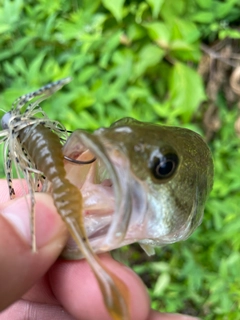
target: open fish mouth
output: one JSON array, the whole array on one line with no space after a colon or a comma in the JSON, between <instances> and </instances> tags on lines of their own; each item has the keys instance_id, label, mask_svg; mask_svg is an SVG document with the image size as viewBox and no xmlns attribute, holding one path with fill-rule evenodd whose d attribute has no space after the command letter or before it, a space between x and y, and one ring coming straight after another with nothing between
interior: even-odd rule
<instances>
[{"instance_id":1,"label":"open fish mouth","mask_svg":"<svg viewBox=\"0 0 240 320\"><path fill-rule=\"evenodd\" d=\"M143 226L147 202L146 195L146 191L141 183L136 177L134 178L130 168L130 164L129 160L119 148L111 146L107 141L103 141L98 135L91 135L85 132L79 130L71 135L71 140L68 141L63 148L64 155L80 161L87 161L96 156L96 161L90 164L82 165L66 162L65 167L68 179L81 190L83 201L83 206L82 211L84 218L84 223L89 242L93 250L98 253L109 251L118 247L141 240L140 234ZM65 259L79 259L83 257L72 239L70 238L62 255ZM137 221L133 218L137 216Z\"/></svg>"}]
</instances>

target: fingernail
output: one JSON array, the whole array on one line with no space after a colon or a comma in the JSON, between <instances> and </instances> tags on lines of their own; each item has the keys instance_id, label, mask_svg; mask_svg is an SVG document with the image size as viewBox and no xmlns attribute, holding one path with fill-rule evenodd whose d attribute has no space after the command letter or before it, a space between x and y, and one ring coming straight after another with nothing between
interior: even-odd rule
<instances>
[{"instance_id":1,"label":"fingernail","mask_svg":"<svg viewBox=\"0 0 240 320\"><path fill-rule=\"evenodd\" d=\"M51 197L45 194L38 194L37 196L38 200L35 206L35 227L36 243L38 249L46 245L50 242L61 233L64 233L65 227L52 202ZM25 242L31 246L32 241L31 237L30 220L30 211L25 198L21 198L10 201L8 205L4 207L1 211L1 215L14 229L17 233L23 240Z\"/></svg>"}]
</instances>

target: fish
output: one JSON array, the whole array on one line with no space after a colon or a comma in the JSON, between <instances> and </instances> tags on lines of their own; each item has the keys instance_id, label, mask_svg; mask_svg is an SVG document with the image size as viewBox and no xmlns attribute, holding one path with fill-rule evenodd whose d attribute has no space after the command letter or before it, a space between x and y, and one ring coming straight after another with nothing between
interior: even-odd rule
<instances>
[{"instance_id":1,"label":"fish","mask_svg":"<svg viewBox=\"0 0 240 320\"><path fill-rule=\"evenodd\" d=\"M185 128L166 126L143 122L127 117L117 121L107 128L99 128L94 133L89 133L80 129L74 131L67 140L62 149L64 155L71 158L85 161L94 157L96 161L84 166L69 163L65 164L68 179L81 190L83 201L83 209L84 223L88 239L94 252L99 253L106 252L135 242L139 243L149 256L154 254L154 247L169 244L187 239L200 224L202 220L206 201L213 185L214 168L211 151L201 136L197 133ZM70 237L68 243L62 254L65 259L80 259L84 257Z\"/></svg>"}]
</instances>

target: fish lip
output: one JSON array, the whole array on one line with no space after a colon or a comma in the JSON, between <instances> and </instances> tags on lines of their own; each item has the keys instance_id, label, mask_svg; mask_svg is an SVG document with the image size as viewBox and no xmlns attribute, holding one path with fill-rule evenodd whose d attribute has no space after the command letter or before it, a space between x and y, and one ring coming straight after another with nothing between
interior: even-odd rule
<instances>
[{"instance_id":1,"label":"fish lip","mask_svg":"<svg viewBox=\"0 0 240 320\"><path fill-rule=\"evenodd\" d=\"M81 140L85 147L89 148L97 158L101 159L107 170L110 176L113 185L115 201L115 208L114 212L112 216L112 220L108 230L105 238L102 243L101 250L105 251L109 251L113 247L118 246L121 241L123 240L127 230L130 218L132 206L130 192L129 184L130 176L130 167L129 160L124 156L124 169L126 170L121 170L121 166L119 166L113 163L113 159L111 158L109 148L105 146L109 143L102 138L100 139L98 135L93 135L83 132L81 135ZM119 153L119 158L124 155L121 153Z\"/></svg>"}]
</instances>

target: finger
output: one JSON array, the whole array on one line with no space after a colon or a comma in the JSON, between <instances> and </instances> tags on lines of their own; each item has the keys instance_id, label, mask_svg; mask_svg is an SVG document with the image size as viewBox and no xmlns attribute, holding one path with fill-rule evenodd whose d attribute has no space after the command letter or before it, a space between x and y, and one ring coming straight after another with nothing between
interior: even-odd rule
<instances>
[{"instance_id":1,"label":"finger","mask_svg":"<svg viewBox=\"0 0 240 320\"><path fill-rule=\"evenodd\" d=\"M0 320L20 320L24 319L39 320L47 319L56 320L75 320L72 316L67 313L55 298L49 285L48 274L46 274L25 294L24 294L23 298L14 303L2 312L0 312Z\"/></svg>"},{"instance_id":2,"label":"finger","mask_svg":"<svg viewBox=\"0 0 240 320\"><path fill-rule=\"evenodd\" d=\"M107 312L103 302L102 295L96 280L88 264L83 260L81 261L68 262L64 261L57 261L49 272L50 276L49 279L54 294L68 312L77 320L97 320L95 319L107 320L111 319ZM108 254L100 255L102 261L107 268L121 279L127 285L130 295L130 303L131 319L146 320L148 316L150 307L148 294L144 285L138 276L130 269L111 258Z\"/></svg>"},{"instance_id":3,"label":"finger","mask_svg":"<svg viewBox=\"0 0 240 320\"><path fill-rule=\"evenodd\" d=\"M72 316L67 313L61 306L53 305L48 305L36 303L20 300L12 305L4 311L0 313L0 320L24 320L22 319L39 320L47 319L56 320L75 320Z\"/></svg>"},{"instance_id":4,"label":"finger","mask_svg":"<svg viewBox=\"0 0 240 320\"><path fill-rule=\"evenodd\" d=\"M25 198L20 198L0 205L0 262L0 310L5 308L14 301L18 299L44 274L57 258L65 245L67 238L67 232L65 226L60 217L57 213L52 201L51 197L45 194L36 194L36 205L35 209L36 219L36 241L38 250L36 254L31 251L31 239L29 223L29 213L27 204Z\"/></svg>"}]
</instances>

